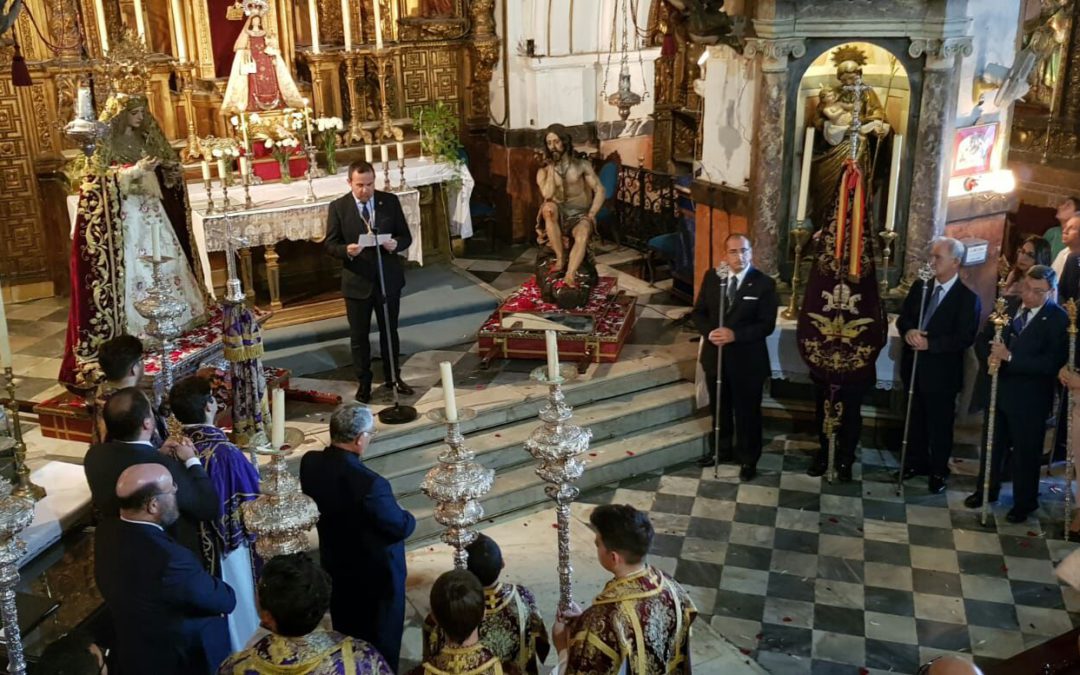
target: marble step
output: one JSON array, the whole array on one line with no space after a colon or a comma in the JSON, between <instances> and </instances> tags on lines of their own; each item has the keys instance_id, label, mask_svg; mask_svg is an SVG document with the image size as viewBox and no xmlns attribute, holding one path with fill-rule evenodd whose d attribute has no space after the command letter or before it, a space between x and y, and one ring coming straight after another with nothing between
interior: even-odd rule
<instances>
[{"instance_id":1,"label":"marble step","mask_svg":"<svg viewBox=\"0 0 1080 675\"><path fill-rule=\"evenodd\" d=\"M583 490L612 483L633 476L694 459L703 453L711 423L707 417L695 417L671 423L665 423L626 436L597 443L591 447L585 472L575 485ZM496 474L493 489L482 502L486 522L511 513L516 515L550 506L551 502L544 490L546 484L535 475L535 463L529 462ZM437 537L443 528L434 519L432 502L422 493L414 493L399 500L402 506L412 512L417 519L417 527L410 541L414 544ZM555 546L555 533L551 532L551 543Z\"/></svg>"},{"instance_id":2,"label":"marble step","mask_svg":"<svg viewBox=\"0 0 1080 675\"><path fill-rule=\"evenodd\" d=\"M621 395L594 403L575 411L573 423L592 429L593 446L613 438L672 423L694 415L694 385L688 382L678 382L662 386ZM523 444L540 423L535 413L530 417L508 425L489 428L466 436L467 447L475 453L477 462L500 473L516 466L534 461L524 449ZM426 472L437 464L438 456L447 448L442 441L413 449L387 454L367 460L367 464L390 481L396 495L405 495L417 492Z\"/></svg>"}]
</instances>

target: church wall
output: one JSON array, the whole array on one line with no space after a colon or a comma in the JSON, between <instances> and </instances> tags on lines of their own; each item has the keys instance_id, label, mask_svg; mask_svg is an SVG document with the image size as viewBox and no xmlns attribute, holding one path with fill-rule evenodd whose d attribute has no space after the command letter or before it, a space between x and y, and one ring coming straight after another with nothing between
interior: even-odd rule
<instances>
[{"instance_id":1,"label":"church wall","mask_svg":"<svg viewBox=\"0 0 1080 675\"><path fill-rule=\"evenodd\" d=\"M725 184L738 189L749 189L752 140L754 123L754 83L758 75L754 61L738 54L728 47L711 47L705 67L705 95L702 132L701 179L719 185Z\"/></svg>"}]
</instances>

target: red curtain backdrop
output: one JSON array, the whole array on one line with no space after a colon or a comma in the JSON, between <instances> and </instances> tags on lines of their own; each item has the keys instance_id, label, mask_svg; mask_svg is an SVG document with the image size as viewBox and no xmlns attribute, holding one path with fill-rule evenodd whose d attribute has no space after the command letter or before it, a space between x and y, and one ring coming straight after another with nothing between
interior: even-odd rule
<instances>
[{"instance_id":1,"label":"red curtain backdrop","mask_svg":"<svg viewBox=\"0 0 1080 675\"><path fill-rule=\"evenodd\" d=\"M205 0L209 14L216 77L225 78L229 76L234 56L233 47L243 28L244 20L230 20L226 18L227 9L234 4L233 0Z\"/></svg>"}]
</instances>

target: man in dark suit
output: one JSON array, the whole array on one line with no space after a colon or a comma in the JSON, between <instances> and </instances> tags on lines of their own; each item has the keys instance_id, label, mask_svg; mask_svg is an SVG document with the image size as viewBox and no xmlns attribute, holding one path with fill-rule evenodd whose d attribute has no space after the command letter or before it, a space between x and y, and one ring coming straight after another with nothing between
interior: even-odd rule
<instances>
[{"instance_id":1,"label":"man in dark suit","mask_svg":"<svg viewBox=\"0 0 1080 675\"><path fill-rule=\"evenodd\" d=\"M117 657L124 673L153 673L157 675L188 675L216 673L219 665L229 654L229 640L225 615L233 610L236 602L233 589L204 570L197 556L176 542L164 530L179 517L177 485L166 467L151 463L133 465L122 471L114 488L119 506L119 517L102 522L97 531L97 549L95 555L95 578L115 627Z\"/></svg>"},{"instance_id":2,"label":"man in dark suit","mask_svg":"<svg viewBox=\"0 0 1080 675\"><path fill-rule=\"evenodd\" d=\"M926 304L920 308L923 297L923 281L917 280L911 287L897 319L897 328L905 343L901 361L901 373L908 391L914 391L906 466L901 467L904 479L919 475L928 475L929 492L937 494L945 490L949 473L948 464L952 452L957 393L962 389L964 354L974 341L980 316L980 299L958 279L965 247L959 240L940 236L932 242L930 262L934 275L925 294ZM911 379L915 351L920 352L914 384Z\"/></svg>"},{"instance_id":3,"label":"man in dark suit","mask_svg":"<svg viewBox=\"0 0 1080 675\"><path fill-rule=\"evenodd\" d=\"M1045 422L1050 414L1058 372L1067 360L1067 313L1049 297L1055 287L1056 275L1050 267L1036 265L1029 269L1021 287L1021 303L1003 331L1002 342L976 345L986 355L989 366L999 368L992 464L990 468L990 501L996 502L1010 447L1014 504L1005 517L1011 523L1021 523L1038 507L1039 469L1045 437ZM979 509L983 500L982 488L986 467L985 456L981 460L976 492L965 498L965 506Z\"/></svg>"},{"instance_id":4,"label":"man in dark suit","mask_svg":"<svg viewBox=\"0 0 1080 675\"><path fill-rule=\"evenodd\" d=\"M173 480L180 489L178 501L181 516L169 529L169 533L182 545L202 558L204 549L200 529L201 522L217 520L221 511L221 502L190 441L182 442L169 441L158 451L151 445L150 440L155 428L154 417L149 401L142 391L133 386L114 392L105 407L104 416L107 433L112 440L91 446L84 459L84 470L91 491L92 503L98 519L102 522L119 517L120 504L115 492L116 483L121 473L131 465L146 463L155 463L165 466L173 476ZM213 561L203 559L209 570Z\"/></svg>"},{"instance_id":5,"label":"man in dark suit","mask_svg":"<svg viewBox=\"0 0 1080 675\"><path fill-rule=\"evenodd\" d=\"M393 671L397 672L405 611L405 589L406 569L403 541L415 530L415 518L397 504L388 481L367 467L361 460L374 434L374 419L368 407L348 402L333 413L330 423L330 446L323 451L307 452L301 461L300 476L302 491L314 500L320 512L318 524L321 564L332 578L331 615L334 630L370 643L382 654Z\"/></svg>"},{"instance_id":6,"label":"man in dark suit","mask_svg":"<svg viewBox=\"0 0 1080 675\"><path fill-rule=\"evenodd\" d=\"M359 383L355 398L364 403L370 402L372 378L369 337L372 311L376 314L379 329L385 388L396 387L399 394L410 395L415 392L400 377L398 322L401 292L405 284L403 255L412 244L412 239L397 195L374 189L375 175L374 168L366 162L356 161L349 166L348 181L350 192L330 204L324 246L330 255L342 261L342 294L345 299L355 373ZM360 243L361 235L391 235L390 239L379 245L364 245ZM385 285L385 299L380 288L377 256L381 256ZM385 325L383 302L389 315L389 326ZM397 372L391 368L391 354Z\"/></svg>"},{"instance_id":7,"label":"man in dark suit","mask_svg":"<svg viewBox=\"0 0 1080 675\"><path fill-rule=\"evenodd\" d=\"M712 413L716 424L716 384L718 373L718 355L722 346L723 363L720 419L720 461L735 459L741 465L740 479L748 482L756 476L756 466L762 452L762 401L764 384L771 372L766 338L774 331L779 301L773 279L752 267L752 244L746 236L734 233L726 239L726 260L731 270L726 280L713 273L706 273L692 316L694 323L702 337L701 364L706 376ZM712 466L715 460L715 434L710 434L710 452L699 460L700 466ZM721 324L719 301L725 291L725 313Z\"/></svg>"}]
</instances>

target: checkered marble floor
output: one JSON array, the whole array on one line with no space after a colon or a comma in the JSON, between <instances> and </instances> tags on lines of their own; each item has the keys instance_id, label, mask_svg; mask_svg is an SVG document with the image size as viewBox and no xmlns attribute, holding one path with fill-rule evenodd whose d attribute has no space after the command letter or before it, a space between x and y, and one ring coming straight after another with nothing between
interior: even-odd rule
<instances>
[{"instance_id":1,"label":"checkered marble floor","mask_svg":"<svg viewBox=\"0 0 1080 675\"><path fill-rule=\"evenodd\" d=\"M977 513L963 507L963 499L974 487L973 477L954 474L947 494L929 495L924 480L912 479L901 498L889 478L896 462L888 452L864 451L853 482L832 484L805 475L815 445L795 435L774 437L761 460L756 480L740 484L736 465L723 465L714 480L712 470L686 465L631 479L582 495L590 503L626 503L648 510L657 532L651 556L690 590L705 621L772 673L912 673L921 663L943 652L966 654L982 665L997 662L1080 625L1080 593L1057 582L1053 567L1076 546L1062 540L1060 481L1043 480L1041 511L1024 524L1012 525L1003 519L1012 502L1006 485L991 528L980 527Z\"/></svg>"}]
</instances>

